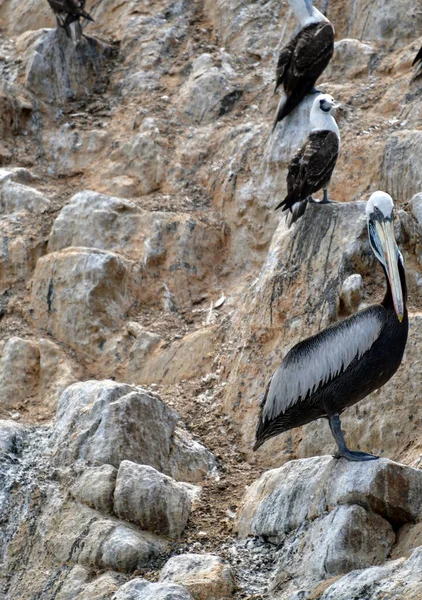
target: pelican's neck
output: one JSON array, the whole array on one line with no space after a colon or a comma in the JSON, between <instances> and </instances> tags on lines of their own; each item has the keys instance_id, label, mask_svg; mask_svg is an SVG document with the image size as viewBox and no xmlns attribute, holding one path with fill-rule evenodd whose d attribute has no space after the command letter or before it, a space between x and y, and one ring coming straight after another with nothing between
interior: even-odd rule
<instances>
[{"instance_id":1,"label":"pelican's neck","mask_svg":"<svg viewBox=\"0 0 422 600\"><path fill-rule=\"evenodd\" d=\"M302 27L315 23L318 23L324 21L328 22L328 20L322 13L312 6L312 0L289 0L289 4L290 4L296 16Z\"/></svg>"},{"instance_id":2,"label":"pelican's neck","mask_svg":"<svg viewBox=\"0 0 422 600\"><path fill-rule=\"evenodd\" d=\"M340 141L340 134L339 129L335 120L333 116L329 113L324 113L319 107L311 111L310 120L312 131L324 130L333 131L337 136Z\"/></svg>"}]
</instances>

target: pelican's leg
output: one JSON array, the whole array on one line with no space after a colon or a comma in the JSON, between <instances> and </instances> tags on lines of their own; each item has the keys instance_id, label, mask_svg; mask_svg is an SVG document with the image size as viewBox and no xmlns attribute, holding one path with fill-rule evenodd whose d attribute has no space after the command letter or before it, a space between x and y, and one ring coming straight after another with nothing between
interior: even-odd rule
<instances>
[{"instance_id":1,"label":"pelican's leg","mask_svg":"<svg viewBox=\"0 0 422 600\"><path fill-rule=\"evenodd\" d=\"M331 431L336 441L338 446L338 450L334 456L334 458L338 458L343 457L351 461L366 461L380 458L372 454L367 453L358 451L352 451L348 449L341 428L341 424L340 420L339 415L333 415L329 417L329 422Z\"/></svg>"}]
</instances>

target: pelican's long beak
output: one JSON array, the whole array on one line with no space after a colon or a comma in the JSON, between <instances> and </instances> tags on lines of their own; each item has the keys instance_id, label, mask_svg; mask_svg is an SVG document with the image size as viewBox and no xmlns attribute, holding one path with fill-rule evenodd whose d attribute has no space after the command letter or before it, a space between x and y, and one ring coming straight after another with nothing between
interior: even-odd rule
<instances>
[{"instance_id":1,"label":"pelican's long beak","mask_svg":"<svg viewBox=\"0 0 422 600\"><path fill-rule=\"evenodd\" d=\"M404 312L404 303L401 282L398 267L397 251L394 233L394 224L392 219L375 222L375 227L381 243L391 289L392 296L396 314L400 322L403 320Z\"/></svg>"}]
</instances>

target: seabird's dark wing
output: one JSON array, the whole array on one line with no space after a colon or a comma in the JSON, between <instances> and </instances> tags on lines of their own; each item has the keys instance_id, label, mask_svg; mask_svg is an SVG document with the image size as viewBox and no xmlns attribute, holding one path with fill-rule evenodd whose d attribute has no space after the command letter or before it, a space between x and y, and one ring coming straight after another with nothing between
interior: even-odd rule
<instances>
[{"instance_id":1,"label":"seabird's dark wing","mask_svg":"<svg viewBox=\"0 0 422 600\"><path fill-rule=\"evenodd\" d=\"M299 171L293 184L293 178L291 179L292 185L290 189L288 180L288 193L285 199L277 205L276 209L283 207L283 210L291 209L294 204L304 200L309 196L326 186L330 179L337 160L339 149L339 138L335 132L329 130L311 131L304 146L301 150L303 153L300 163ZM294 169L298 168L294 165Z\"/></svg>"},{"instance_id":2,"label":"seabird's dark wing","mask_svg":"<svg viewBox=\"0 0 422 600\"><path fill-rule=\"evenodd\" d=\"M315 78L315 81L321 74L328 64L332 57L334 49L334 29L330 22L324 22L309 26L303 29L296 43L293 55L292 64L294 70L292 80L288 83L294 83L294 79L305 78Z\"/></svg>"},{"instance_id":3,"label":"seabird's dark wing","mask_svg":"<svg viewBox=\"0 0 422 600\"><path fill-rule=\"evenodd\" d=\"M276 81L275 92L283 81L283 79L290 65L291 60L297 41L297 36L296 36L290 40L289 43L284 46L280 52L276 69Z\"/></svg>"},{"instance_id":4,"label":"seabird's dark wing","mask_svg":"<svg viewBox=\"0 0 422 600\"><path fill-rule=\"evenodd\" d=\"M295 345L288 353L274 374L267 388L261 407L259 420L256 435L256 448L265 437L265 433L271 422L284 413L292 406L310 396L344 372L354 360L363 356L372 346L379 336L386 319L386 311L382 305L374 305L331 326L319 333Z\"/></svg>"}]
</instances>

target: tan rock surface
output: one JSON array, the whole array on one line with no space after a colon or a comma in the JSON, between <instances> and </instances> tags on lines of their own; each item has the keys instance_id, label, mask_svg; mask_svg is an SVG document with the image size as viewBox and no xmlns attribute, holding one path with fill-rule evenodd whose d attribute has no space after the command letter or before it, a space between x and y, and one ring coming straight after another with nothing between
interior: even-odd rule
<instances>
[{"instance_id":1,"label":"tan rock surface","mask_svg":"<svg viewBox=\"0 0 422 600\"><path fill-rule=\"evenodd\" d=\"M76 62L84 53L66 43L67 55L47 64L48 79L38 67L45 38L56 38L54 17L46 0L4 0L0 12L0 165L13 175L1 171L0 352L16 337L39 351L39 376L31 378L18 408L2 408L1 418L22 422L22 435L5 426L6 453L2 454L0 504L3 516L0 551L6 562L0 581L0 594L11 600L76 591L78 598L111 598L129 577L113 570L135 565L139 530L70 499L69 491L89 463L157 460L153 466L180 481L198 483L203 487L180 543L172 551L217 554L234 567L239 589L233 595L267 600L281 553L293 570L300 569L295 550L311 538L324 549L346 548L338 563L330 559L330 573L366 561L383 561L390 537L385 518L368 512L367 487L353 507L336 506L290 532L284 551L261 539L233 540L232 526L244 489L267 468L295 458L332 452L333 442L325 423L314 423L274 439L257 454L250 454L260 394L274 369L292 344L358 308L382 298L384 280L368 246L362 209L355 205L310 208L302 222L288 232L273 208L285 195L287 163L308 132L309 98L268 137L279 94L272 95L278 51L298 26L287 2L150 0L86 2L96 22L86 24L85 33L114 50L103 62ZM399 213L395 232L407 266L412 330L403 366L387 386L343 415L348 443L419 467L421 454L419 361L422 272L418 200L406 205L420 189L419 138L422 109L420 79L409 85L411 63L422 43L419 33L422 15L417 1L315 0L319 10L326 10L336 29L336 54L317 86L342 102L336 116L343 137L329 197L341 202L365 199L380 186L392 193ZM282 569L276 579L292 600L299 600L305 587L311 598L337 600L370 593L416 600L421 596L418 551L406 558L419 541L419 522L397 526L398 543L391 551L398 560L329 581L287 586ZM147 599L191 598L180 585L148 583ZM103 380L108 376L127 388L93 390L81 383L77 399L66 387L74 381ZM342 531L357 531L362 528L362 551L343 543ZM70 549L78 556L87 530L86 567L76 572ZM180 415L176 424L152 408L161 401ZM166 556L139 574L155 580ZM28 361L0 389L22 383ZM139 393L126 384L142 382L149 388ZM58 421L52 423L58 397L63 398ZM65 65L72 84L56 77ZM25 68L28 63L32 90L25 89ZM321 555L315 555L314 573L321 573ZM350 286L350 276L362 277L362 286ZM150 398L145 411L138 406L144 393ZM372 537L379 540L375 553L367 542ZM62 102L70 89L79 99ZM55 276L58 289L48 290Z\"/></svg>"},{"instance_id":2,"label":"tan rock surface","mask_svg":"<svg viewBox=\"0 0 422 600\"><path fill-rule=\"evenodd\" d=\"M192 595L195 600L208 600L212 598L216 600L232 597L235 586L233 573L230 567L219 557L215 555L207 554L198 555L192 554L182 554L169 560L160 573L160 582L169 582L183 585Z\"/></svg>"},{"instance_id":3,"label":"tan rock surface","mask_svg":"<svg viewBox=\"0 0 422 600\"><path fill-rule=\"evenodd\" d=\"M37 325L40 329L52 334L70 347L84 353L88 356L100 352L109 335L117 330L124 322L124 315L134 298L130 291L128 273L132 265L126 260L114 254L92 249L79 248L69 248L57 253L49 254L38 261L33 281L32 290L34 313Z\"/></svg>"}]
</instances>

